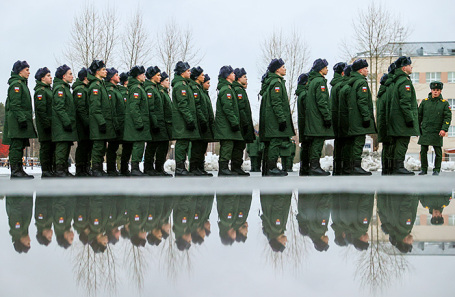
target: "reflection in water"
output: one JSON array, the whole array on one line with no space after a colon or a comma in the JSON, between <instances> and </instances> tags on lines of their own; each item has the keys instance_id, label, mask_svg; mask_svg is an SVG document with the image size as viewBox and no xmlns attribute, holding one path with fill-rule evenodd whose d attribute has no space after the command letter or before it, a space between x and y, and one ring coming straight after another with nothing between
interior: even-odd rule
<instances>
[{"instance_id":1,"label":"reflection in water","mask_svg":"<svg viewBox=\"0 0 455 297\"><path fill-rule=\"evenodd\" d=\"M250 195L217 195L217 204L218 218L219 236L223 245L232 245L235 241L244 243L247 239L248 233L248 225L247 220L251 206L252 196Z\"/></svg>"},{"instance_id":2,"label":"reflection in water","mask_svg":"<svg viewBox=\"0 0 455 297\"><path fill-rule=\"evenodd\" d=\"M29 226L31 221L33 204L33 198L25 196L19 196L15 197L6 197L6 209L8 217L8 221L10 230L9 233L11 235L14 248L18 253L27 253L31 247L31 240L29 234Z\"/></svg>"}]
</instances>

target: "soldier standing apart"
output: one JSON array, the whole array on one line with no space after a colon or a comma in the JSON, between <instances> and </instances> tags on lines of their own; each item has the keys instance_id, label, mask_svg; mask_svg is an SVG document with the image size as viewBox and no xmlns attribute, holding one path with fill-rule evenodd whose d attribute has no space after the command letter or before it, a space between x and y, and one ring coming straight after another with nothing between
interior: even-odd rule
<instances>
[{"instance_id":1,"label":"soldier standing apart","mask_svg":"<svg viewBox=\"0 0 455 297\"><path fill-rule=\"evenodd\" d=\"M166 129L168 137L167 146L169 150L169 141L173 141L172 132L172 108L173 108L171 99L169 95L169 90L170 84L169 75L165 72L161 72L161 78L159 88L163 102L164 110L165 129ZM156 165L155 170L159 173L163 175L172 176L171 174L167 173L164 169L164 163L160 166ZM167 151L166 154L167 156Z\"/></svg>"},{"instance_id":2,"label":"soldier standing apart","mask_svg":"<svg viewBox=\"0 0 455 297\"><path fill-rule=\"evenodd\" d=\"M352 70L349 81L348 83L351 87L348 99L349 117L349 123L348 136L352 137L351 150L352 169L351 174L354 175L372 175L371 172L367 172L361 167L363 147L364 147L366 134L373 134L377 133L374 118L373 103L371 93L366 78L368 75L368 64L366 60L362 59L357 59L352 65Z\"/></svg>"},{"instance_id":3,"label":"soldier standing apart","mask_svg":"<svg viewBox=\"0 0 455 297\"><path fill-rule=\"evenodd\" d=\"M348 65L343 62L338 62L333 68L334 72L334 76L330 84L332 87L330 94L330 99L332 111L332 119L333 129L335 137L334 141L333 162L333 175L342 175L342 149L345 144L345 138L340 136L340 128L339 105L339 94L344 81L344 68Z\"/></svg>"},{"instance_id":4,"label":"soldier standing apart","mask_svg":"<svg viewBox=\"0 0 455 297\"><path fill-rule=\"evenodd\" d=\"M394 163L392 175L414 175L414 173L407 170L404 166L405 155L410 141L410 136L420 136L418 122L418 110L415 91L410 76L412 72L411 57L401 56L394 62L396 66L395 75L393 85L389 86L387 90L387 96L391 96L390 111L388 117L389 121L388 128L388 135L392 138L393 146L393 161Z\"/></svg>"},{"instance_id":5,"label":"soldier standing apart","mask_svg":"<svg viewBox=\"0 0 455 297\"><path fill-rule=\"evenodd\" d=\"M202 133L201 137L206 143L206 149L209 142L214 142L214 130L215 118L212 106L212 103L209 94L210 82L210 78L208 74L204 74L204 80L202 86L203 90L202 95L201 106L202 110L205 110L206 117L208 121L208 128L206 133ZM205 175L212 176L212 174L208 173L205 169L205 160L202 158L199 164L199 168Z\"/></svg>"},{"instance_id":6,"label":"soldier standing apart","mask_svg":"<svg viewBox=\"0 0 455 297\"><path fill-rule=\"evenodd\" d=\"M68 170L68 160L71 147L74 141L77 141L76 122L76 112L71 91L69 84L73 82L73 75L71 69L65 64L57 68L55 75L53 87L52 116L52 141L55 142L55 158L56 168L55 177L74 177Z\"/></svg>"},{"instance_id":7,"label":"soldier standing apart","mask_svg":"<svg viewBox=\"0 0 455 297\"><path fill-rule=\"evenodd\" d=\"M325 78L328 72L328 62L324 59L318 59L314 61L313 66L309 74L308 91L307 97L305 101L305 119L304 136L309 138L309 154L310 164L309 175L320 176L326 176L331 174L323 170L320 166L320 159L325 140L334 137L332 126L332 118L331 107L329 103L329 96L327 86L327 81Z\"/></svg>"},{"instance_id":8,"label":"soldier standing apart","mask_svg":"<svg viewBox=\"0 0 455 297\"><path fill-rule=\"evenodd\" d=\"M110 176L120 176L120 174L117 170L117 152L123 139L124 126L125 112L125 105L123 96L119 89L120 75L119 77L118 72L115 68L111 68L107 70L106 83L106 87L111 105L114 112L114 122L115 126L116 138L112 140L109 140L107 150L106 156L107 168L107 174ZM123 155L129 152L124 152L122 144L122 159L125 158Z\"/></svg>"},{"instance_id":9,"label":"soldier standing apart","mask_svg":"<svg viewBox=\"0 0 455 297\"><path fill-rule=\"evenodd\" d=\"M35 110L35 117L40 146L40 161L42 172L41 178L54 177L54 167L53 169L54 160L55 146L52 140L51 128L52 122L52 99L53 95L51 86L52 82L52 77L50 71L47 67L38 69L35 75L36 82L34 98Z\"/></svg>"},{"instance_id":10,"label":"soldier standing apart","mask_svg":"<svg viewBox=\"0 0 455 297\"><path fill-rule=\"evenodd\" d=\"M191 141L200 139L199 129L197 123L197 116L196 105L192 94L192 90L189 85L189 81L191 73L189 64L185 62L179 61L176 65L174 70L175 76L171 83L173 88L172 92L173 114L172 120L173 128L172 135L175 140L176 138L175 151L175 159L176 163L175 176L193 176L193 173L188 172L185 166L185 162L187 158L189 147Z\"/></svg>"},{"instance_id":11,"label":"soldier standing apart","mask_svg":"<svg viewBox=\"0 0 455 297\"><path fill-rule=\"evenodd\" d=\"M148 105L147 94L143 88L143 84L146 78L145 75L145 68L142 66L135 66L129 71L130 75L128 85L128 95L125 116L124 136L123 140L132 143L131 166L131 176L146 176L139 168L139 164L142 160L146 141L151 141L149 109Z\"/></svg>"},{"instance_id":12,"label":"soldier standing apart","mask_svg":"<svg viewBox=\"0 0 455 297\"><path fill-rule=\"evenodd\" d=\"M83 177L91 176L90 163L92 146L92 142L90 139L89 116L89 109L88 86L89 82L87 78L88 72L86 68L82 68L78 73L78 77L72 86L73 90L73 98L76 111L76 123L78 139L75 157L76 159L76 176Z\"/></svg>"},{"instance_id":13,"label":"soldier standing apart","mask_svg":"<svg viewBox=\"0 0 455 297\"><path fill-rule=\"evenodd\" d=\"M104 81L107 75L107 71L104 62L101 60L94 60L89 68L88 79L90 83L88 92L89 96L89 102L90 138L93 142L92 155L92 176L97 177L107 176L106 172L103 171L103 163L108 140L113 140L117 137L116 132L117 128L114 122L114 111Z\"/></svg>"},{"instance_id":14,"label":"soldier standing apart","mask_svg":"<svg viewBox=\"0 0 455 297\"><path fill-rule=\"evenodd\" d=\"M235 76L235 80L232 84L238 100L238 104L240 119L240 123L241 131L244 142L243 147L238 147L238 149L234 150L232 158L231 169L239 175L249 176L250 174L243 171L241 167L243 163L243 157L244 151L246 147L246 143L251 143L255 140L254 129L249 99L246 90L248 83L247 74L244 68L236 68L234 71Z\"/></svg>"},{"instance_id":15,"label":"soldier standing apart","mask_svg":"<svg viewBox=\"0 0 455 297\"><path fill-rule=\"evenodd\" d=\"M305 101L307 96L308 90L308 83L309 73L304 73L299 76L297 88L295 94L297 97L298 123L298 128L300 147L300 165L299 176L309 176L309 151L310 139L304 136L305 126Z\"/></svg>"},{"instance_id":16,"label":"soldier standing apart","mask_svg":"<svg viewBox=\"0 0 455 297\"><path fill-rule=\"evenodd\" d=\"M215 139L220 140L220 151L218 176L238 176L237 172L229 169L228 165L230 160L233 161L233 152L243 151L245 145L240 130L240 118L237 97L232 85L235 79L234 69L230 66L223 66L220 70L218 78L218 87L217 85L218 94L216 106L215 127Z\"/></svg>"},{"instance_id":17,"label":"soldier standing apart","mask_svg":"<svg viewBox=\"0 0 455 297\"><path fill-rule=\"evenodd\" d=\"M33 112L30 92L27 85L27 81L30 74L30 67L26 61L18 61L14 63L10 78L7 83L9 84L5 109L5 124L3 134L3 144L10 145L9 150L9 162L11 170L11 178L33 178L33 176L28 174L23 170L22 163L23 151L25 147L30 146L29 139L37 137L33 122Z\"/></svg>"},{"instance_id":18,"label":"soldier standing apart","mask_svg":"<svg viewBox=\"0 0 455 297\"><path fill-rule=\"evenodd\" d=\"M452 114L447 100L443 99L442 95L443 83L438 81L430 83L431 92L427 98L421 101L418 111L418 117L421 134L418 142L421 146L420 156L421 160L421 167L422 171L418 175L426 175L428 170L428 160L427 155L429 145L433 146L436 155L434 163L433 175L439 175L441 169L442 155L443 137L447 135L448 130L450 126Z\"/></svg>"},{"instance_id":19,"label":"soldier standing apart","mask_svg":"<svg viewBox=\"0 0 455 297\"><path fill-rule=\"evenodd\" d=\"M132 142L122 141L122 152L121 157L120 174L123 176L130 176L131 174L128 167L129 167L129 161L131 157L132 147ZM117 87L120 92L124 101L123 101L126 111L126 104L128 96L128 73L124 72L120 74L120 85Z\"/></svg>"}]
</instances>

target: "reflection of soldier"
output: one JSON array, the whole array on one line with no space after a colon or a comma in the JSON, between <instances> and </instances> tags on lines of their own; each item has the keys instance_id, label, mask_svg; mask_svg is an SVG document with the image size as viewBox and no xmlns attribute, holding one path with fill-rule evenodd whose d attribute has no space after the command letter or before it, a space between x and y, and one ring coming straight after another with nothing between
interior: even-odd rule
<instances>
[{"instance_id":1,"label":"reflection of soldier","mask_svg":"<svg viewBox=\"0 0 455 297\"><path fill-rule=\"evenodd\" d=\"M114 228L116 210L114 198L110 197L90 197L89 218L89 226L90 232L88 236L89 243L95 253L103 252L106 250L108 242L115 244L119 240L120 232L117 228Z\"/></svg>"},{"instance_id":2,"label":"reflection of soldier","mask_svg":"<svg viewBox=\"0 0 455 297\"><path fill-rule=\"evenodd\" d=\"M335 233L335 237L334 242L339 246L347 246L346 237L346 233L347 227L345 223L342 219L344 214L347 210L347 203L345 203L345 199L344 194L337 193L333 195L331 206L331 215L332 223L331 227Z\"/></svg>"},{"instance_id":3,"label":"reflection of soldier","mask_svg":"<svg viewBox=\"0 0 455 297\"><path fill-rule=\"evenodd\" d=\"M442 194L438 195L420 195L420 202L422 206L428 209L431 215L432 213L431 224L436 225L440 225L444 224L444 219L442 215L443 209L448 206L452 198L450 194Z\"/></svg>"},{"instance_id":4,"label":"reflection of soldier","mask_svg":"<svg viewBox=\"0 0 455 297\"><path fill-rule=\"evenodd\" d=\"M148 199L148 208L147 217L145 225L145 231L148 232L147 240L150 245L154 245L158 246L161 242L163 238L165 239L168 237L170 229L169 218L172 207L169 201L172 201L172 198L166 197L153 197Z\"/></svg>"},{"instance_id":5,"label":"reflection of soldier","mask_svg":"<svg viewBox=\"0 0 455 297\"><path fill-rule=\"evenodd\" d=\"M14 248L18 253L27 253L31 246L31 242L30 237L28 233L28 229L31 221L33 204L33 198L30 196L19 196L15 197L6 197L6 210L8 217L8 221L10 228L9 232L12 237L12 240Z\"/></svg>"},{"instance_id":6,"label":"reflection of soldier","mask_svg":"<svg viewBox=\"0 0 455 297\"><path fill-rule=\"evenodd\" d=\"M175 201L175 197L163 197L165 198L163 208L163 214L161 217L160 223L161 227L161 232L164 239L167 239L170 233L171 224L170 223L170 216L174 206Z\"/></svg>"},{"instance_id":7,"label":"reflection of soldier","mask_svg":"<svg viewBox=\"0 0 455 297\"><path fill-rule=\"evenodd\" d=\"M67 197L58 197L53 199L52 207L53 219L54 230L58 245L66 249L72 245L74 237L74 233L71 228L71 223L73 218L74 212L74 202L73 198Z\"/></svg>"},{"instance_id":8,"label":"reflection of soldier","mask_svg":"<svg viewBox=\"0 0 455 297\"><path fill-rule=\"evenodd\" d=\"M75 231L79 234L79 239L85 246L88 242L88 235L90 232L88 219L89 217L89 197L85 196L81 196L83 197L78 197L74 198L75 202L74 214L73 219L73 227Z\"/></svg>"},{"instance_id":9,"label":"reflection of soldier","mask_svg":"<svg viewBox=\"0 0 455 297\"><path fill-rule=\"evenodd\" d=\"M262 213L261 217L262 223L262 229L264 234L267 238L271 247L274 252L283 252L286 246L287 238L284 234L288 218L290 207L292 194L282 194L278 195L261 195L261 205Z\"/></svg>"},{"instance_id":10,"label":"reflection of soldier","mask_svg":"<svg viewBox=\"0 0 455 297\"><path fill-rule=\"evenodd\" d=\"M196 200L194 196L185 196L176 198L173 210L173 230L175 234L177 248L181 251L188 250L191 246L192 237L191 236L191 229L194 222L194 217L196 206Z\"/></svg>"},{"instance_id":11,"label":"reflection of soldier","mask_svg":"<svg viewBox=\"0 0 455 297\"><path fill-rule=\"evenodd\" d=\"M127 197L127 211L128 215L129 223L127 227L128 235L132 244L137 247L141 246L144 247L146 242L146 237L147 233L145 231L145 224L147 216L147 199L149 198L143 197Z\"/></svg>"},{"instance_id":12,"label":"reflection of soldier","mask_svg":"<svg viewBox=\"0 0 455 297\"><path fill-rule=\"evenodd\" d=\"M341 215L342 220L346 226L346 241L354 245L355 248L360 251L367 250L369 246L369 239L368 230L372 215L374 203L374 194L365 193L367 194L349 194L348 197L342 197L347 201L347 206L345 210Z\"/></svg>"},{"instance_id":13,"label":"reflection of soldier","mask_svg":"<svg viewBox=\"0 0 455 297\"><path fill-rule=\"evenodd\" d=\"M316 250L321 252L323 251L327 251L329 247L328 242L329 238L325 235L328 229L330 214L330 206L331 202L330 195L326 194L298 194L298 209L297 220L299 224L299 230L302 235L309 236L313 243Z\"/></svg>"},{"instance_id":14,"label":"reflection of soldier","mask_svg":"<svg viewBox=\"0 0 455 297\"><path fill-rule=\"evenodd\" d=\"M52 228L53 217L52 212L52 200L55 198L49 197L37 196L35 203L35 223L37 230L36 238L39 244L43 245L48 246L52 240L53 233Z\"/></svg>"},{"instance_id":15,"label":"reflection of soldier","mask_svg":"<svg viewBox=\"0 0 455 297\"><path fill-rule=\"evenodd\" d=\"M209 196L200 196L197 198L195 211L194 218L194 222L192 230L192 239L193 243L198 244L203 244L205 237L210 235L211 225L209 219L211 212L214 198L212 194Z\"/></svg>"},{"instance_id":16,"label":"reflection of soldier","mask_svg":"<svg viewBox=\"0 0 455 297\"><path fill-rule=\"evenodd\" d=\"M232 245L234 241L241 242L245 242L247 238L248 228L247 218L249 213L252 197L251 195L217 195L217 204L219 233L221 241L224 245Z\"/></svg>"}]
</instances>

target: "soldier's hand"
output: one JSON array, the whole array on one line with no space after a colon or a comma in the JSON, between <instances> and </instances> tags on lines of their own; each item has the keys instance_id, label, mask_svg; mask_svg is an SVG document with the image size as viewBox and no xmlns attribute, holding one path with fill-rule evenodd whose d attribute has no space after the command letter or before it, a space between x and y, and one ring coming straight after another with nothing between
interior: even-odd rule
<instances>
[{"instance_id":1,"label":"soldier's hand","mask_svg":"<svg viewBox=\"0 0 455 297\"><path fill-rule=\"evenodd\" d=\"M189 122L191 123L187 123L186 126L187 130L192 131L194 131L196 127L194 122Z\"/></svg>"},{"instance_id":2,"label":"soldier's hand","mask_svg":"<svg viewBox=\"0 0 455 297\"><path fill-rule=\"evenodd\" d=\"M152 131L154 134L158 134L160 132L160 128L158 127L154 127L153 126Z\"/></svg>"},{"instance_id":3,"label":"soldier's hand","mask_svg":"<svg viewBox=\"0 0 455 297\"><path fill-rule=\"evenodd\" d=\"M439 133L439 136L444 137L445 137L447 133L443 130L442 129Z\"/></svg>"},{"instance_id":4,"label":"soldier's hand","mask_svg":"<svg viewBox=\"0 0 455 297\"><path fill-rule=\"evenodd\" d=\"M144 130L144 126L142 126L135 129L138 131L143 131Z\"/></svg>"},{"instance_id":5,"label":"soldier's hand","mask_svg":"<svg viewBox=\"0 0 455 297\"><path fill-rule=\"evenodd\" d=\"M64 125L63 128L65 132L72 132L72 128L71 124L67 125Z\"/></svg>"},{"instance_id":6,"label":"soldier's hand","mask_svg":"<svg viewBox=\"0 0 455 297\"><path fill-rule=\"evenodd\" d=\"M26 121L22 122L19 122L19 127L22 129L27 129L28 125Z\"/></svg>"},{"instance_id":7,"label":"soldier's hand","mask_svg":"<svg viewBox=\"0 0 455 297\"><path fill-rule=\"evenodd\" d=\"M99 132L105 134L107 130L105 122L104 124L99 125Z\"/></svg>"},{"instance_id":8,"label":"soldier's hand","mask_svg":"<svg viewBox=\"0 0 455 297\"><path fill-rule=\"evenodd\" d=\"M286 121L282 122L280 122L279 125L279 131L284 132L287 127Z\"/></svg>"},{"instance_id":9,"label":"soldier's hand","mask_svg":"<svg viewBox=\"0 0 455 297\"><path fill-rule=\"evenodd\" d=\"M235 126L231 126L231 130L234 132L240 131L240 126L238 125L233 125Z\"/></svg>"},{"instance_id":10,"label":"soldier's hand","mask_svg":"<svg viewBox=\"0 0 455 297\"><path fill-rule=\"evenodd\" d=\"M207 132L208 128L208 126L206 122L201 122L200 126L201 130L202 134L203 133Z\"/></svg>"},{"instance_id":11,"label":"soldier's hand","mask_svg":"<svg viewBox=\"0 0 455 297\"><path fill-rule=\"evenodd\" d=\"M406 125L408 128L412 128L414 126L413 121L408 121L407 123L406 121Z\"/></svg>"},{"instance_id":12,"label":"soldier's hand","mask_svg":"<svg viewBox=\"0 0 455 297\"><path fill-rule=\"evenodd\" d=\"M328 129L328 128L332 127L330 126L332 125L331 120L324 120L324 124L323 122L324 127Z\"/></svg>"},{"instance_id":13,"label":"soldier's hand","mask_svg":"<svg viewBox=\"0 0 455 297\"><path fill-rule=\"evenodd\" d=\"M364 121L363 120L362 125L364 128L369 128L370 126L370 120L366 120L368 121Z\"/></svg>"}]
</instances>

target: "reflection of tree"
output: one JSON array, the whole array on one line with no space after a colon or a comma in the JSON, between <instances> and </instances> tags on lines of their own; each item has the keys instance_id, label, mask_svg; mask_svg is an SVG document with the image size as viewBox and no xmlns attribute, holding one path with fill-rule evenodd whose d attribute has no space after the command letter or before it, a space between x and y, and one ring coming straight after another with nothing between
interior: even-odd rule
<instances>
[{"instance_id":1,"label":"reflection of tree","mask_svg":"<svg viewBox=\"0 0 455 297\"><path fill-rule=\"evenodd\" d=\"M124 266L128 272L132 283L134 283L138 291L142 290L144 283L144 274L147 269L149 265L145 250L143 247L138 247L133 245L130 241L126 241L124 245L124 258L123 260Z\"/></svg>"}]
</instances>

